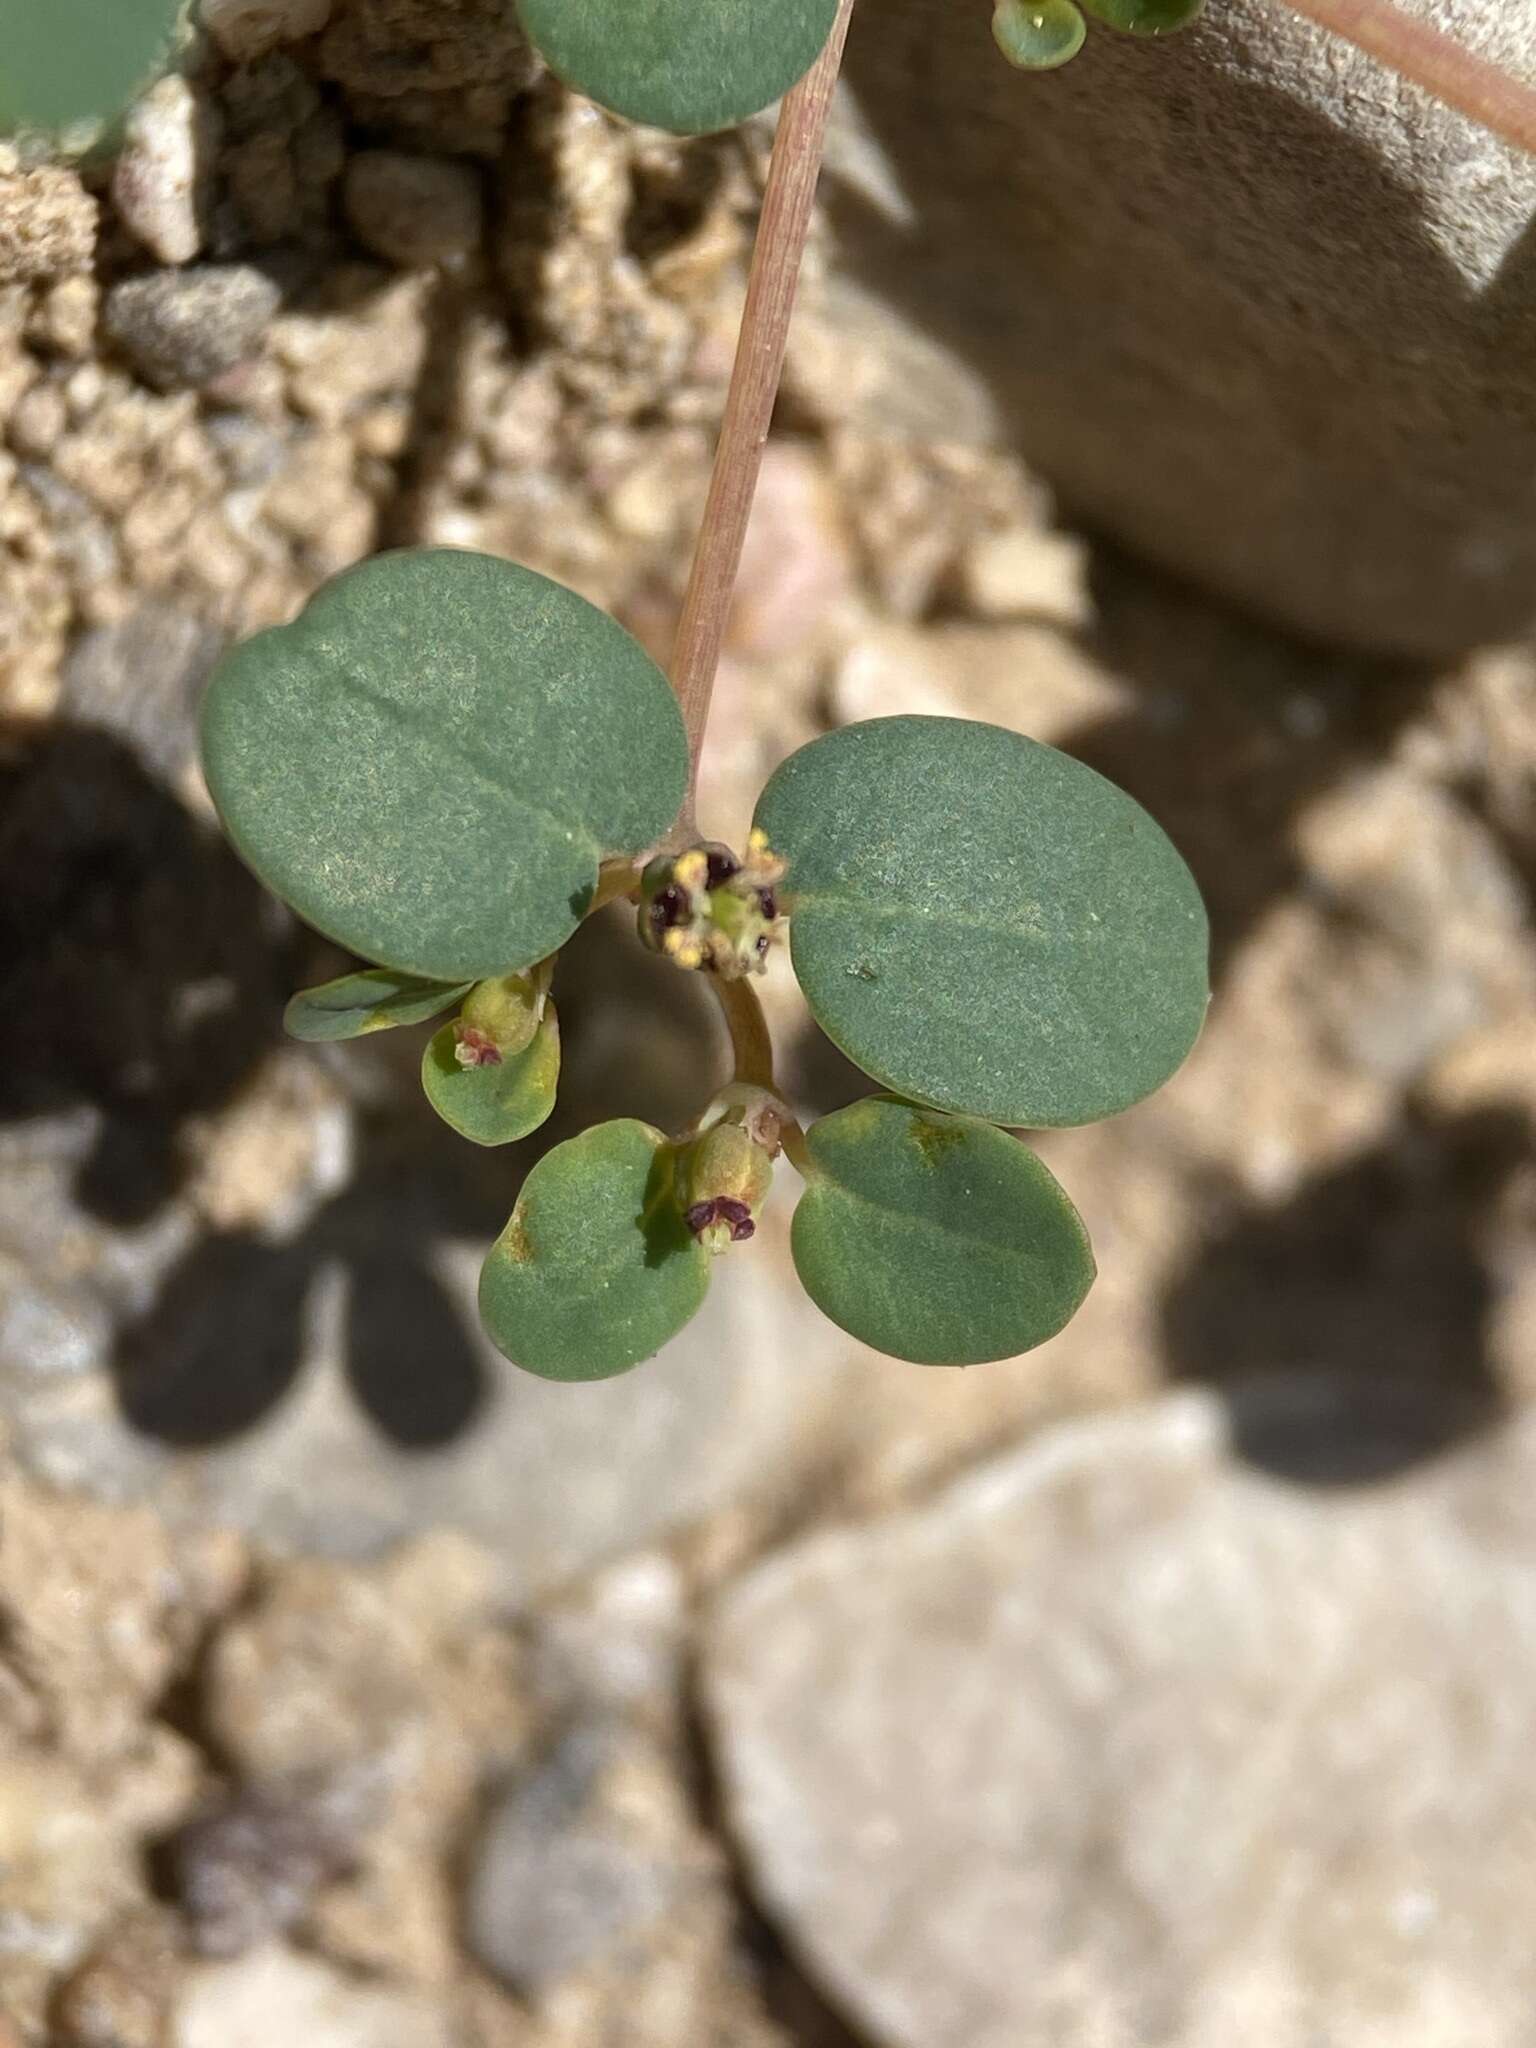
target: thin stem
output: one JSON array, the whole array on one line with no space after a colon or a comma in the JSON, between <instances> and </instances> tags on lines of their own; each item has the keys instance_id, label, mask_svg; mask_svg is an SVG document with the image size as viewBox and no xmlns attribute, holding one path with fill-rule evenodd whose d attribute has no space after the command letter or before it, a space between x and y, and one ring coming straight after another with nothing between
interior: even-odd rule
<instances>
[{"instance_id":1,"label":"thin stem","mask_svg":"<svg viewBox=\"0 0 1536 2048\"><path fill-rule=\"evenodd\" d=\"M760 1002L750 983L744 980L729 981L711 973L706 978L715 995L730 1034L734 1058L734 1081L777 1094L772 1041Z\"/></svg>"},{"instance_id":2,"label":"thin stem","mask_svg":"<svg viewBox=\"0 0 1536 2048\"><path fill-rule=\"evenodd\" d=\"M778 1113L780 1142L785 1156L805 1180L813 1173L804 1129L777 1091L771 1038L761 1004L753 986L746 980L731 982L710 975L709 979L732 1040L735 1084L772 1096Z\"/></svg>"},{"instance_id":3,"label":"thin stem","mask_svg":"<svg viewBox=\"0 0 1536 2048\"><path fill-rule=\"evenodd\" d=\"M612 902L633 896L640 885L641 869L635 862L622 858L604 862L600 868L598 885L584 916L592 917Z\"/></svg>"},{"instance_id":4,"label":"thin stem","mask_svg":"<svg viewBox=\"0 0 1536 2048\"><path fill-rule=\"evenodd\" d=\"M750 513L781 376L791 314L821 166L827 123L854 0L841 0L837 20L821 58L783 100L756 241L736 357L701 530L672 658L671 679L683 710L691 754L690 787L674 842L680 845L696 837L695 809L698 766L718 664Z\"/></svg>"},{"instance_id":5,"label":"thin stem","mask_svg":"<svg viewBox=\"0 0 1536 2048\"><path fill-rule=\"evenodd\" d=\"M1427 23L1406 14L1388 0L1283 0L1284 5L1361 49L1404 78L1517 147L1536 155L1536 88L1514 78Z\"/></svg>"}]
</instances>

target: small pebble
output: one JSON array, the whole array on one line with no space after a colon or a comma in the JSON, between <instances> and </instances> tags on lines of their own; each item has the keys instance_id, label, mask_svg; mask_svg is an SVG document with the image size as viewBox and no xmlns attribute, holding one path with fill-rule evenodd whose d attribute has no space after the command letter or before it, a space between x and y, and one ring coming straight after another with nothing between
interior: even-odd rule
<instances>
[{"instance_id":1,"label":"small pebble","mask_svg":"<svg viewBox=\"0 0 1536 2048\"><path fill-rule=\"evenodd\" d=\"M546 1757L510 1789L493 1808L469 1866L465 1910L465 1941L478 1962L526 1996L538 1998L564 1978L619 1953L662 1917L673 1903L682 1879L665 1837L652 1838L615 1795L622 1779L662 1768L644 1738L598 1720L571 1725Z\"/></svg>"},{"instance_id":2,"label":"small pebble","mask_svg":"<svg viewBox=\"0 0 1536 2048\"><path fill-rule=\"evenodd\" d=\"M105 298L104 327L143 378L164 389L208 383L253 353L280 303L279 289L264 273L247 265L208 265L127 280L113 287Z\"/></svg>"},{"instance_id":3,"label":"small pebble","mask_svg":"<svg viewBox=\"0 0 1536 2048\"><path fill-rule=\"evenodd\" d=\"M94 255L99 209L72 172L46 165L11 175L0 169L0 285L16 282L39 283L89 269Z\"/></svg>"},{"instance_id":4,"label":"small pebble","mask_svg":"<svg viewBox=\"0 0 1536 2048\"><path fill-rule=\"evenodd\" d=\"M28 325L27 340L46 352L77 359L86 356L94 340L101 291L94 277L79 273L60 280L39 297Z\"/></svg>"},{"instance_id":5,"label":"small pebble","mask_svg":"<svg viewBox=\"0 0 1536 2048\"><path fill-rule=\"evenodd\" d=\"M332 0L202 0L200 15L203 24L225 56L237 63L249 62L279 46L317 33L327 25L332 9Z\"/></svg>"},{"instance_id":6,"label":"small pebble","mask_svg":"<svg viewBox=\"0 0 1536 2048\"><path fill-rule=\"evenodd\" d=\"M243 1954L299 1924L318 1888L350 1866L355 1838L368 1805L366 1790L360 1777L354 1785L243 1789L224 1807L189 1823L175 1839L171 1850L179 1902L191 1926L194 1945L202 1955L227 1958Z\"/></svg>"},{"instance_id":7,"label":"small pebble","mask_svg":"<svg viewBox=\"0 0 1536 2048\"><path fill-rule=\"evenodd\" d=\"M987 619L1036 618L1076 630L1091 623L1092 609L1086 578L1086 549L1073 537L1019 526L982 534L967 547L959 565L962 601L971 615Z\"/></svg>"},{"instance_id":8,"label":"small pebble","mask_svg":"<svg viewBox=\"0 0 1536 2048\"><path fill-rule=\"evenodd\" d=\"M166 2048L173 1992L179 1971L175 1926L169 1914L146 1908L120 1922L63 1986L54 2010L52 2038L56 2048ZM8 2048L3 2023L0 2019L0 2048Z\"/></svg>"},{"instance_id":9,"label":"small pebble","mask_svg":"<svg viewBox=\"0 0 1536 2048\"><path fill-rule=\"evenodd\" d=\"M135 238L164 264L189 263L202 249L209 184L217 155L219 123L213 107L179 74L162 78L137 104L126 122L124 142L112 175L112 199L118 214Z\"/></svg>"},{"instance_id":10,"label":"small pebble","mask_svg":"<svg viewBox=\"0 0 1536 2048\"><path fill-rule=\"evenodd\" d=\"M63 394L56 382L44 380L35 384L19 398L13 408L7 429L10 446L25 459L37 462L49 456L63 435L68 423L68 412Z\"/></svg>"},{"instance_id":11,"label":"small pebble","mask_svg":"<svg viewBox=\"0 0 1536 2048\"><path fill-rule=\"evenodd\" d=\"M481 244L483 229L483 197L480 177L470 166L458 162L388 150L358 152L348 163L343 197L348 220L361 241L375 253L403 268L460 268Z\"/></svg>"}]
</instances>

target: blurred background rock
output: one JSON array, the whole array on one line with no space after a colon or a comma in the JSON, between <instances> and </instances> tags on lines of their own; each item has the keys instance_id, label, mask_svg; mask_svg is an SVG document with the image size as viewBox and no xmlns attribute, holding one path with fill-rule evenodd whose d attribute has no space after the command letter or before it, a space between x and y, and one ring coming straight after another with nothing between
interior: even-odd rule
<instances>
[{"instance_id":1,"label":"blurred background rock","mask_svg":"<svg viewBox=\"0 0 1536 2048\"><path fill-rule=\"evenodd\" d=\"M435 542L499 550L577 585L665 656L723 398L769 128L688 145L614 125L540 77L504 0L205 0L197 60L145 98L110 165L0 160L0 2017L20 2048L693 2048L1529 2048L1536 1846L1524 1762L1536 1701L1529 1405L1536 1381L1535 664L1523 633L1531 594L1530 168L1256 0L1213 0L1207 23L1166 48L1102 39L1061 79L1022 81L988 56L983 9L865 0L706 759L706 824L736 839L774 763L827 726L904 709L984 716L1065 746L1126 783L1174 832L1212 903L1219 994L1187 1071L1130 1116L1044 1144L1094 1232L1102 1278L1077 1324L1028 1361L955 1375L873 1359L816 1316L787 1272L788 1193L669 1353L624 1380L572 1390L514 1376L476 1335L472 1280L536 1147L485 1157L436 1126L414 1087L417 1033L319 1051L283 1042L281 1001L335 957L276 910L222 846L194 769L195 701L217 653L374 547ZM627 943L619 914L562 965L568 1099L542 1143L606 1113L682 1121L721 1046L698 991ZM795 1098L816 1111L860 1091L778 974L769 991ZM1451 24L1506 62L1531 54L1517 11L1457 0Z\"/></svg>"}]
</instances>

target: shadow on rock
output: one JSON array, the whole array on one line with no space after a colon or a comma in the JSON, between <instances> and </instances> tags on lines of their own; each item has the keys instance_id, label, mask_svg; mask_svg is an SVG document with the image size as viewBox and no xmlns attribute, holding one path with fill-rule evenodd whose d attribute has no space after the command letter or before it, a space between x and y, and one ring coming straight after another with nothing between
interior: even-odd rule
<instances>
[{"instance_id":1,"label":"shadow on rock","mask_svg":"<svg viewBox=\"0 0 1536 2048\"><path fill-rule=\"evenodd\" d=\"M1289 640L1101 546L1095 550L1092 572L1095 624L1086 644L1106 670L1131 682L1136 698L1125 711L1061 735L1056 744L1124 787L1156 817L1178 846L1200 884L1211 918L1213 984L1219 989L1227 964L1267 910L1299 885L1292 835L1306 809L1362 769L1385 759L1397 734L1423 709L1434 675L1424 666L1332 654Z\"/></svg>"},{"instance_id":2,"label":"shadow on rock","mask_svg":"<svg viewBox=\"0 0 1536 2048\"><path fill-rule=\"evenodd\" d=\"M65 722L47 730L0 733L0 955L6 978L0 1016L0 1123L17 1123L87 1106L101 1115L92 1151L77 1173L76 1199L95 1218L122 1226L144 1222L177 1193L187 1171L182 1139L189 1122L230 1102L276 1037L295 948L287 921L230 853L212 826L196 818L113 731Z\"/></svg>"},{"instance_id":3,"label":"shadow on rock","mask_svg":"<svg viewBox=\"0 0 1536 2048\"><path fill-rule=\"evenodd\" d=\"M1530 1159L1534 1132L1524 1111L1500 1106L1447 1118L1413 1111L1379 1146L1308 1180L1278 1207L1236 1201L1225 1208L1169 1287L1162 1310L1166 1348L1175 1376L1212 1383L1233 1392L1233 1424L1240 1450L1255 1464L1300 1481L1327 1483L1386 1477L1497 1421L1503 1402L1489 1347L1496 1286L1484 1239L1510 1178Z\"/></svg>"},{"instance_id":4,"label":"shadow on rock","mask_svg":"<svg viewBox=\"0 0 1536 2048\"><path fill-rule=\"evenodd\" d=\"M296 1386L330 1282L343 1289L339 1355L351 1392L380 1433L403 1451L443 1448L473 1426L488 1392L485 1366L460 1309L431 1263L431 1244L420 1238L385 1234L367 1251L354 1241L372 1200L365 1188L342 1195L292 1244L272 1244L246 1233L219 1234L198 1244L174 1271L150 1312L122 1334L113 1362L123 1415L139 1433L178 1448L202 1448L227 1441L258 1425Z\"/></svg>"}]
</instances>

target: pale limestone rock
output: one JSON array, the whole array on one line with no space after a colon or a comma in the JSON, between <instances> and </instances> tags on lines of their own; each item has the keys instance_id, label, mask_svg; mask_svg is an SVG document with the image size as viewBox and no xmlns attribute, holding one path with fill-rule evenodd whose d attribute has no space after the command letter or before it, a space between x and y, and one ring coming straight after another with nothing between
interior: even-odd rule
<instances>
[{"instance_id":1,"label":"pale limestone rock","mask_svg":"<svg viewBox=\"0 0 1536 2048\"><path fill-rule=\"evenodd\" d=\"M1011 436L1081 517L1179 573L1308 633L1378 649L1437 653L1522 630L1536 611L1536 370L1524 341L1536 303L1529 223L1536 208L1536 163L1270 0L1224 0L1183 36L1151 42L1095 31L1080 59L1046 78L1025 78L997 59L984 6L957 10L947 0L873 0L854 20L847 73L881 188L897 198L875 207L862 192L839 208L845 258L856 277L992 398ZM1520 77L1530 71L1530 11L1493 0L1407 0L1408 8Z\"/></svg>"},{"instance_id":2,"label":"pale limestone rock","mask_svg":"<svg viewBox=\"0 0 1536 2048\"><path fill-rule=\"evenodd\" d=\"M1527 1904L1536 1881L1536 1806L1527 1753L1536 1697L1536 1611L1529 1594L1536 1539L1536 1430L1531 1423L1388 1485L1313 1489L1260 1476L1235 1456L1219 1402L1186 1394L1139 1413L1062 1428L972 1474L915 1513L813 1537L748 1574L719 1604L709 1645L705 1689L727 1804L757 1894L797 1953L878 2048L1151 2048L1525 2048L1536 1989ZM1330 1390L1291 1382L1239 1395L1234 1423L1250 1446L1309 1440L1326 1461L1359 1414Z\"/></svg>"},{"instance_id":3,"label":"pale limestone rock","mask_svg":"<svg viewBox=\"0 0 1536 2048\"><path fill-rule=\"evenodd\" d=\"M47 164L25 171L10 171L0 164L0 287L14 282L43 283L89 269L94 254L98 223L98 205L83 189L75 173Z\"/></svg>"},{"instance_id":4,"label":"pale limestone rock","mask_svg":"<svg viewBox=\"0 0 1536 2048\"><path fill-rule=\"evenodd\" d=\"M204 246L204 226L219 140L220 125L216 106L177 73L159 80L137 104L127 119L122 149L113 168L112 203L125 226L162 264L177 265L192 261Z\"/></svg>"},{"instance_id":5,"label":"pale limestone rock","mask_svg":"<svg viewBox=\"0 0 1536 2048\"><path fill-rule=\"evenodd\" d=\"M967 609L980 618L991 619L1031 618L1073 631L1091 623L1091 606L1086 585L1087 551L1081 539L1020 526L979 535L965 551L959 565L960 596Z\"/></svg>"},{"instance_id":6,"label":"pale limestone rock","mask_svg":"<svg viewBox=\"0 0 1536 2048\"><path fill-rule=\"evenodd\" d=\"M16 1712L8 1715L0 1699L0 1749L10 1719L26 1733L45 1734L61 1754L97 1768L135 1750L145 1716L187 1663L209 1619L235 1600L244 1578L243 1547L220 1531L173 1535L147 1510L121 1511L57 1495L0 1471L0 1676L9 1668L20 1684Z\"/></svg>"},{"instance_id":7,"label":"pale limestone rock","mask_svg":"<svg viewBox=\"0 0 1536 2048\"><path fill-rule=\"evenodd\" d=\"M279 2042L307 2048L454 2048L447 2015L426 1997L354 1979L326 1963L274 1945L235 1962L206 1965L189 1974L178 2002L173 2033L174 2048L272 2048Z\"/></svg>"}]
</instances>

